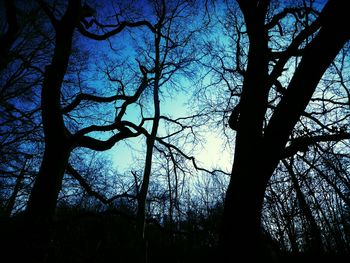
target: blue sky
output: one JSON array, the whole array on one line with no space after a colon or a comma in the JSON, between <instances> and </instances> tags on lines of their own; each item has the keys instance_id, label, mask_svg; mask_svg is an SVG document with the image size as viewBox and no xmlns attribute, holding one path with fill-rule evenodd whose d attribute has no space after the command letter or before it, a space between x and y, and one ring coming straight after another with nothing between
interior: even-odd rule
<instances>
[{"instance_id":1,"label":"blue sky","mask_svg":"<svg viewBox=\"0 0 350 263\"><path fill-rule=\"evenodd\" d=\"M140 37L145 36L152 40L153 36L145 26L139 29L131 29L111 38L109 41L103 41L83 40L84 48L90 52L93 63L90 68L97 71L109 63L113 65L113 61L117 59L129 64L128 68L121 62L120 71L131 69L137 72L138 70L137 59L143 59L137 56L137 48L145 45L136 41L133 37L140 39ZM231 168L233 155L231 150L223 150L223 144L225 140L215 131L211 131L206 127L201 127L202 142L194 149L190 143L184 146L184 152L194 155L199 165L209 170L216 168L222 169L229 172ZM161 114L175 118L193 115L195 107L192 95L195 86L194 79L189 81L180 75L174 77L174 81L179 87L176 88L167 84L161 87ZM144 159L145 139L141 138L134 138L119 142L110 150L104 153L113 163L115 168L120 172L125 172L134 168L136 159ZM88 81L87 84L93 86L99 95L109 96L114 94L117 85L109 83L106 79L102 81ZM130 106L127 111L125 118L138 124L140 120L140 112L138 107ZM143 98L149 108L149 113L145 112L146 117L152 117L152 105L148 99ZM130 78L129 72L118 72L119 68L115 71L121 76L125 75L126 79ZM165 134L164 125L161 125L157 134ZM101 80L106 77L99 71L96 76ZM97 137L107 139L106 135L97 134ZM99 56L101 59L96 62L94 61L95 55ZM103 15L99 14L98 17L103 19ZM132 85L137 85L137 80L135 79L135 83ZM112 105L108 105L110 110ZM106 10L107 13L112 10Z\"/></svg>"}]
</instances>

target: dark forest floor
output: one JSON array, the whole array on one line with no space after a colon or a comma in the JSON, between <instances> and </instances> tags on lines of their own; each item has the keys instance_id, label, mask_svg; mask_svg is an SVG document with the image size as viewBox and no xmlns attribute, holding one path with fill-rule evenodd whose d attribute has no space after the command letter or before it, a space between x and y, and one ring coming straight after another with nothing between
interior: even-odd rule
<instances>
[{"instance_id":1,"label":"dark forest floor","mask_svg":"<svg viewBox=\"0 0 350 263\"><path fill-rule=\"evenodd\" d=\"M51 241L48 250L49 257L47 262L54 263L119 263L128 263L139 262L140 247L136 241L134 224L130 219L120 216L111 215L97 216L93 212L73 215L62 215L56 219L51 232ZM156 225L149 224L146 233L148 241L147 247L149 263L165 262L170 263L192 263L219 262L214 244L210 243L210 239L199 230L173 235ZM13 219L2 219L0 223L0 236L1 240L0 247L1 252L0 262L38 262L30 259L30 251L25 250L36 246L33 244L29 244L20 239L27 230L21 220ZM350 262L350 256L333 254L308 256L304 254L296 255L281 255L267 261L273 263L336 262ZM247 262L243 259L232 259L223 262ZM258 257L256 262L267 262Z\"/></svg>"}]
</instances>

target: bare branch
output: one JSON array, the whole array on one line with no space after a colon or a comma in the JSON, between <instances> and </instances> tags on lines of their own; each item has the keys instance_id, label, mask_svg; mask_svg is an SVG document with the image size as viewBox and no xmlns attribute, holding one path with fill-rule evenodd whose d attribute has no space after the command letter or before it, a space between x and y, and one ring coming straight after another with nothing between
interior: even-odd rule
<instances>
[{"instance_id":1,"label":"bare branch","mask_svg":"<svg viewBox=\"0 0 350 263\"><path fill-rule=\"evenodd\" d=\"M59 24L59 22L50 9L46 2L42 0L36 0L39 5L43 10L50 20L54 28L57 29L57 28Z\"/></svg>"},{"instance_id":2,"label":"bare branch","mask_svg":"<svg viewBox=\"0 0 350 263\"><path fill-rule=\"evenodd\" d=\"M102 97L89 94L81 93L76 96L76 97L71 103L62 109L62 113L65 114L66 114L75 109L81 102L85 100L90 101L96 102L103 103L113 102L117 100L126 100L131 98L130 96L118 95L116 95L108 97Z\"/></svg>"},{"instance_id":3,"label":"bare branch","mask_svg":"<svg viewBox=\"0 0 350 263\"><path fill-rule=\"evenodd\" d=\"M154 27L150 22L143 20L142 21L132 22L125 21L120 23L119 25L116 25L116 28L106 33L100 35L92 33L86 30L82 24L78 24L78 29L81 34L89 38L96 40L105 40L112 36L113 36L120 33L121 31L127 27L136 27L145 26L149 28L154 34L156 31Z\"/></svg>"},{"instance_id":4,"label":"bare branch","mask_svg":"<svg viewBox=\"0 0 350 263\"><path fill-rule=\"evenodd\" d=\"M270 75L270 83L274 83L277 78L281 75L284 70L284 67L288 60L294 55L300 55L297 53L301 51L298 49L302 42L304 41L311 35L319 29L321 25L320 20L318 17L309 27L307 27L303 30L294 38L292 42L285 51L282 51L278 53L279 59ZM271 53L271 55L275 56L278 54L276 53Z\"/></svg>"},{"instance_id":5,"label":"bare branch","mask_svg":"<svg viewBox=\"0 0 350 263\"><path fill-rule=\"evenodd\" d=\"M77 170L73 168L73 166L69 163L66 168L67 173L69 174L78 181L81 187L85 190L88 195L94 197L100 201L104 204L107 205L113 202L114 200L125 197L134 199L137 198L133 195L129 194L126 192L122 194L112 196L111 198L107 198L102 195L98 192L92 189L92 188L87 182L80 174Z\"/></svg>"},{"instance_id":6,"label":"bare branch","mask_svg":"<svg viewBox=\"0 0 350 263\"><path fill-rule=\"evenodd\" d=\"M333 134L328 134L316 136L308 137L309 136L301 137L292 140L290 146L286 147L283 153L282 159L283 158L284 158L292 156L298 152L298 151L302 152L306 152L308 149L308 147L312 145L320 142L337 141L343 140L350 139L350 133L344 132L339 132L341 133Z\"/></svg>"},{"instance_id":7,"label":"bare branch","mask_svg":"<svg viewBox=\"0 0 350 263\"><path fill-rule=\"evenodd\" d=\"M106 141L100 140L87 136L81 136L80 134L78 138L73 135L74 140L73 145L77 146L78 147L82 147L87 148L98 151L104 151L110 149L118 142L127 138L136 137L140 134L138 133L134 133L127 128L123 127L120 132L112 136L107 140ZM96 130L98 130L98 126L96 126Z\"/></svg>"}]
</instances>

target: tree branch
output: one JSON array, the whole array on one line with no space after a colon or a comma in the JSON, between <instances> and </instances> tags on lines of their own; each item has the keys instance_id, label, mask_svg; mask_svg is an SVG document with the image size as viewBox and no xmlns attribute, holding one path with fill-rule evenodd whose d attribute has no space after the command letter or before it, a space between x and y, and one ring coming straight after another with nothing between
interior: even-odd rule
<instances>
[{"instance_id":1,"label":"tree branch","mask_svg":"<svg viewBox=\"0 0 350 263\"><path fill-rule=\"evenodd\" d=\"M73 166L69 163L67 166L66 170L68 174L69 174L78 181L81 187L85 190L88 195L94 197L100 201L104 204L107 205L114 201L114 200L125 197L134 199L137 198L133 195L131 195L126 192L122 194L112 196L111 198L107 198L102 195L96 191L92 189L92 188L87 182L80 174L77 170L73 168Z\"/></svg>"},{"instance_id":2,"label":"tree branch","mask_svg":"<svg viewBox=\"0 0 350 263\"><path fill-rule=\"evenodd\" d=\"M48 3L46 3L42 0L36 0L39 5L43 10L50 20L54 28L57 30L57 28L59 24L59 22L52 12L47 4Z\"/></svg>"},{"instance_id":3,"label":"tree branch","mask_svg":"<svg viewBox=\"0 0 350 263\"><path fill-rule=\"evenodd\" d=\"M74 137L73 144L74 146L87 148L98 151L104 151L110 149L118 142L127 138L136 137L141 134L139 133L134 133L129 129L125 127L120 128L120 132L110 137L108 140L104 141L93 138L88 136L84 136Z\"/></svg>"},{"instance_id":4,"label":"tree branch","mask_svg":"<svg viewBox=\"0 0 350 263\"><path fill-rule=\"evenodd\" d=\"M321 28L315 38L308 45L302 59L297 67L293 76L283 97L276 108L265 130L265 139L272 149L276 150L277 155L281 156L289 137L298 121L304 112L311 99L314 92L318 84L324 73L343 47L350 39L350 30L346 25L349 19L346 10L344 2L340 0L328 1L326 6L319 17Z\"/></svg>"},{"instance_id":5,"label":"tree branch","mask_svg":"<svg viewBox=\"0 0 350 263\"><path fill-rule=\"evenodd\" d=\"M91 39L98 40L105 40L112 36L113 36L119 33L124 29L127 27L134 27L145 26L149 28L154 34L156 31L154 27L150 22L143 20L144 21L131 22L125 21L116 26L116 28L108 32L101 35L95 34L88 31L87 31L81 23L78 25L78 29L81 34Z\"/></svg>"},{"instance_id":6,"label":"tree branch","mask_svg":"<svg viewBox=\"0 0 350 263\"><path fill-rule=\"evenodd\" d=\"M309 146L310 146L319 142L338 141L348 139L350 139L350 133L344 132L339 132L341 133L333 134L328 134L309 137L305 136L306 137L300 137L292 140L290 145L289 146L285 148L282 158L286 158L292 156L298 152L304 152L308 151Z\"/></svg>"},{"instance_id":7,"label":"tree branch","mask_svg":"<svg viewBox=\"0 0 350 263\"><path fill-rule=\"evenodd\" d=\"M298 49L298 48L304 40L319 29L321 25L320 20L320 18L318 18L308 27L307 27L298 34L293 40L286 50L278 52L271 52L270 54L270 58L273 59L277 56L279 59L272 71L269 78L271 84L275 82L276 79L281 75L284 70L284 67L288 60L294 55L300 55L300 52L304 52Z\"/></svg>"},{"instance_id":8,"label":"tree branch","mask_svg":"<svg viewBox=\"0 0 350 263\"><path fill-rule=\"evenodd\" d=\"M116 95L108 97L102 97L89 94L81 93L82 94L78 94L74 100L68 105L62 109L62 113L65 114L66 114L73 110L84 100L92 101L95 102L104 103L113 102L117 100L126 100L131 98L130 96L118 95Z\"/></svg>"},{"instance_id":9,"label":"tree branch","mask_svg":"<svg viewBox=\"0 0 350 263\"><path fill-rule=\"evenodd\" d=\"M298 14L302 11L305 11L306 13L310 13L315 11L311 8L301 8L295 7L297 8L285 8L279 13L272 17L271 21L265 25L267 30L271 29L277 25L278 25L279 21L280 21L284 18L289 14Z\"/></svg>"}]
</instances>

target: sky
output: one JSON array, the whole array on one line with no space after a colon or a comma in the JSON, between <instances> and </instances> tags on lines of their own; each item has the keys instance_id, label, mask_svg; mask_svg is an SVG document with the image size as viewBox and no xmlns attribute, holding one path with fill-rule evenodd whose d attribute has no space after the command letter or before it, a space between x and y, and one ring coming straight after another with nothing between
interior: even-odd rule
<instances>
[{"instance_id":1,"label":"sky","mask_svg":"<svg viewBox=\"0 0 350 263\"><path fill-rule=\"evenodd\" d=\"M89 40L82 43L89 52L96 53L102 56L105 61L98 61L99 68L104 64L110 63L116 59L126 60L129 64L135 68L137 59L143 59L137 56L137 47L144 47L143 43L139 43L141 38L147 36L152 40L152 35L143 34L149 29L144 27L140 29L130 29L110 39L110 41L104 41L98 42ZM194 155L199 166L209 170L214 169L221 169L230 173L233 155L231 150L223 150L223 146L225 139L215 131L211 132L207 127L202 127L202 133L203 139L201 144L195 150ZM170 116L174 118L189 116L194 114L193 110L195 105L191 102L192 92L194 91L193 80L189 81L184 80L181 76L174 76L174 81L181 87L174 92L168 91L173 88L167 85L161 88L161 115ZM111 149L104 153L106 157L112 161L114 167L120 172L127 172L133 169L137 160L145 158L145 138L133 138L119 142ZM125 119L133 121L138 124L140 120L140 113L137 107L130 107L127 112ZM100 83L96 82L93 84L99 86L96 91L101 91L101 94L110 95L105 89L105 83ZM190 143L184 146L184 152L189 153L193 151L192 146ZM164 134L165 131L161 124L158 134ZM151 109L150 98L145 100ZM150 111L147 117L151 117L154 113ZM98 18L103 19L103 16L99 13ZM121 70L125 69L122 65ZM151 53L147 55L153 56ZM111 47L115 48L112 51Z\"/></svg>"},{"instance_id":2,"label":"sky","mask_svg":"<svg viewBox=\"0 0 350 263\"><path fill-rule=\"evenodd\" d=\"M210 170L217 169L221 169L226 172L230 172L233 159L233 152L224 148L225 139L220 137L218 133L208 131L203 133L204 143L198 146L194 154L196 161L200 167ZM117 144L110 150L106 152L113 163L115 168L120 172L126 172L134 167L136 159L144 157L144 153L141 149L145 149L145 142L143 138L132 138ZM186 101L185 97L180 95L167 101L163 102L161 106L165 114L169 113L178 117L190 115L190 112L186 115L187 106L185 105ZM192 148L188 148L185 146L185 152L191 152ZM161 128L158 133L163 133ZM188 143L188 147L192 147L192 145Z\"/></svg>"}]
</instances>

